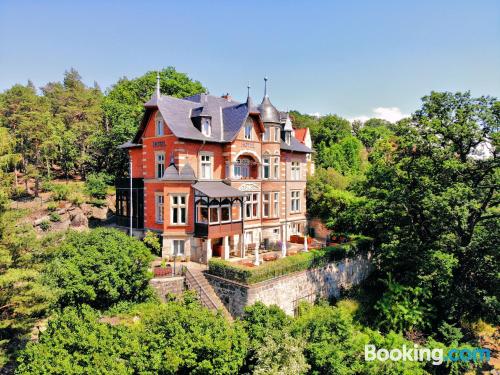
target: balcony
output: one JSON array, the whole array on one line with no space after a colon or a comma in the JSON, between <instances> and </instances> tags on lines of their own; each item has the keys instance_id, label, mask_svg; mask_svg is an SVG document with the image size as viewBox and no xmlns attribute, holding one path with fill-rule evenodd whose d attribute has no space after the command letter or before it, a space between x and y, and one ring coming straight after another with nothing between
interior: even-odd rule
<instances>
[{"instance_id":1,"label":"balcony","mask_svg":"<svg viewBox=\"0 0 500 375\"><path fill-rule=\"evenodd\" d=\"M238 222L233 222L222 224L195 223L195 237L206 238L217 238L234 235L235 234L241 234L243 231L243 223L241 220Z\"/></svg>"},{"instance_id":2,"label":"balcony","mask_svg":"<svg viewBox=\"0 0 500 375\"><path fill-rule=\"evenodd\" d=\"M216 182L204 181L193 185L195 192L195 225L194 227L195 237L208 238L218 238L243 233L242 209L245 193L221 182Z\"/></svg>"}]
</instances>

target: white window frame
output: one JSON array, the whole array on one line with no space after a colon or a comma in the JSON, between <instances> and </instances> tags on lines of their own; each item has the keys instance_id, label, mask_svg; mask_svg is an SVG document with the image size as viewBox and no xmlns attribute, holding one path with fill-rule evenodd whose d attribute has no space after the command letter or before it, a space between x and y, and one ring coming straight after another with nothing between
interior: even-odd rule
<instances>
[{"instance_id":1,"label":"white window frame","mask_svg":"<svg viewBox=\"0 0 500 375\"><path fill-rule=\"evenodd\" d=\"M273 213L274 217L279 217L280 215L279 196L279 192L273 192L272 195L273 202L272 203L273 209Z\"/></svg>"},{"instance_id":2,"label":"white window frame","mask_svg":"<svg viewBox=\"0 0 500 375\"><path fill-rule=\"evenodd\" d=\"M219 223L221 218L220 215L220 207L216 206L209 206L208 209L209 224L217 224ZM217 214L217 220L212 220L212 216L211 213L214 209Z\"/></svg>"},{"instance_id":3,"label":"white window frame","mask_svg":"<svg viewBox=\"0 0 500 375\"><path fill-rule=\"evenodd\" d=\"M246 163L242 163L242 159L237 159L237 160L233 167L233 177L236 179L246 179L250 177L250 165Z\"/></svg>"},{"instance_id":4,"label":"white window frame","mask_svg":"<svg viewBox=\"0 0 500 375\"><path fill-rule=\"evenodd\" d=\"M292 136L290 131L286 131L285 134L285 141L289 146L291 142L291 136Z\"/></svg>"},{"instance_id":5,"label":"white window frame","mask_svg":"<svg viewBox=\"0 0 500 375\"><path fill-rule=\"evenodd\" d=\"M158 180L162 178L165 171L165 152L161 151L157 152L155 152L155 176ZM160 166L162 166L161 169L161 174L160 171Z\"/></svg>"},{"instance_id":6,"label":"white window frame","mask_svg":"<svg viewBox=\"0 0 500 375\"><path fill-rule=\"evenodd\" d=\"M213 177L213 155L210 153L200 153L200 179L212 179ZM205 173L208 169L208 177ZM209 168L205 170L206 166Z\"/></svg>"},{"instance_id":7,"label":"white window frame","mask_svg":"<svg viewBox=\"0 0 500 375\"><path fill-rule=\"evenodd\" d=\"M185 253L185 240L177 239L173 239L171 243L172 247L172 252L174 256L183 256Z\"/></svg>"},{"instance_id":8,"label":"white window frame","mask_svg":"<svg viewBox=\"0 0 500 375\"><path fill-rule=\"evenodd\" d=\"M230 204L224 204L220 206L219 214L220 222L223 223L230 223L232 220L232 208ZM229 217L227 220L223 220L222 215L222 210L223 208L227 208L229 212Z\"/></svg>"},{"instance_id":9,"label":"white window frame","mask_svg":"<svg viewBox=\"0 0 500 375\"><path fill-rule=\"evenodd\" d=\"M274 142L280 142L280 128L276 127L274 129Z\"/></svg>"},{"instance_id":10,"label":"white window frame","mask_svg":"<svg viewBox=\"0 0 500 375\"><path fill-rule=\"evenodd\" d=\"M254 242L253 235L253 231L246 231L245 234L245 243L246 245L255 243Z\"/></svg>"},{"instance_id":11,"label":"white window frame","mask_svg":"<svg viewBox=\"0 0 500 375\"><path fill-rule=\"evenodd\" d=\"M291 164L291 180L300 180L300 164L302 164L298 161L292 161Z\"/></svg>"},{"instance_id":12,"label":"white window frame","mask_svg":"<svg viewBox=\"0 0 500 375\"><path fill-rule=\"evenodd\" d=\"M156 113L155 120L155 135L157 136L161 136L165 135L164 128L164 122L162 117L159 111Z\"/></svg>"},{"instance_id":13,"label":"white window frame","mask_svg":"<svg viewBox=\"0 0 500 375\"><path fill-rule=\"evenodd\" d=\"M170 221L171 225L187 225L187 194L170 194ZM177 222L174 221L174 210L177 214ZM184 222L182 219L182 213L184 210ZM183 197L184 203L181 202ZM178 201L174 204L175 199Z\"/></svg>"},{"instance_id":14,"label":"white window frame","mask_svg":"<svg viewBox=\"0 0 500 375\"><path fill-rule=\"evenodd\" d=\"M196 214L196 222L199 223L204 224L208 224L209 222L209 216L208 205L200 204L198 206L198 211ZM207 220L205 221L201 221L201 210L204 208L208 209L207 210Z\"/></svg>"},{"instance_id":15,"label":"white window frame","mask_svg":"<svg viewBox=\"0 0 500 375\"><path fill-rule=\"evenodd\" d=\"M301 200L300 193L302 192L299 190L292 190L291 193L291 198L290 202L291 202L290 212L294 213L299 212L300 212Z\"/></svg>"},{"instance_id":16,"label":"white window frame","mask_svg":"<svg viewBox=\"0 0 500 375\"><path fill-rule=\"evenodd\" d=\"M262 217L265 218L271 217L271 203L270 201L272 192L263 192L262 195ZM266 206L267 208L267 215L266 212Z\"/></svg>"},{"instance_id":17,"label":"white window frame","mask_svg":"<svg viewBox=\"0 0 500 375\"><path fill-rule=\"evenodd\" d=\"M161 225L164 221L164 197L163 193L155 193L155 222Z\"/></svg>"},{"instance_id":18,"label":"white window frame","mask_svg":"<svg viewBox=\"0 0 500 375\"><path fill-rule=\"evenodd\" d=\"M250 219L250 220L259 218L260 216L260 212L259 208L260 202L260 193L256 192L250 192L249 195L245 196L244 212L245 218L246 219ZM247 206L250 206L250 215L247 215ZM255 210L256 214L253 214Z\"/></svg>"},{"instance_id":19,"label":"white window frame","mask_svg":"<svg viewBox=\"0 0 500 375\"><path fill-rule=\"evenodd\" d=\"M210 137L212 128L211 126L211 122L209 118L204 118L203 117L201 126L202 134L208 137Z\"/></svg>"},{"instance_id":20,"label":"white window frame","mask_svg":"<svg viewBox=\"0 0 500 375\"><path fill-rule=\"evenodd\" d=\"M242 216L242 212L244 205L239 201L234 201L232 206L231 207L231 218L232 222L242 221L241 220ZM235 215L233 215L233 208L236 208L237 206L237 216ZM238 202L238 205L235 205L234 202Z\"/></svg>"},{"instance_id":21,"label":"white window frame","mask_svg":"<svg viewBox=\"0 0 500 375\"><path fill-rule=\"evenodd\" d=\"M267 179L271 178L271 159L269 156L265 156L262 160L263 160L262 167L262 177L263 179ZM266 169L267 171L267 177L266 174Z\"/></svg>"},{"instance_id":22,"label":"white window frame","mask_svg":"<svg viewBox=\"0 0 500 375\"><path fill-rule=\"evenodd\" d=\"M252 140L252 137L253 123L249 123L247 122L244 127L244 139L247 140Z\"/></svg>"},{"instance_id":23,"label":"white window frame","mask_svg":"<svg viewBox=\"0 0 500 375\"><path fill-rule=\"evenodd\" d=\"M273 178L275 179L279 179L280 177L280 158L278 157L274 157L273 160Z\"/></svg>"},{"instance_id":24,"label":"white window frame","mask_svg":"<svg viewBox=\"0 0 500 375\"><path fill-rule=\"evenodd\" d=\"M270 129L271 129L270 127L266 127L262 137L262 139L264 142L268 142L270 139Z\"/></svg>"}]
</instances>

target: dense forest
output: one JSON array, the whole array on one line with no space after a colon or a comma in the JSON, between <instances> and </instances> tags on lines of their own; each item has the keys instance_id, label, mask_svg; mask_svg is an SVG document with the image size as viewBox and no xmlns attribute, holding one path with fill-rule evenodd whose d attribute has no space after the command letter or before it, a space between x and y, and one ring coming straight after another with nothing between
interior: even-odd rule
<instances>
[{"instance_id":1,"label":"dense forest","mask_svg":"<svg viewBox=\"0 0 500 375\"><path fill-rule=\"evenodd\" d=\"M248 307L241 319L232 322L203 308L192 293L169 297L169 302L161 305L148 285L152 246L110 229L95 229L81 233L70 231L40 235L22 219L30 213L16 207L15 202L33 199L44 191L51 191L54 201L71 199L72 192L52 183L56 181L85 181L84 191L92 200L103 200L108 183L126 174L127 156L116 147L133 137L141 117L144 103L155 89L155 71L134 79L123 78L103 93L97 83L88 88L75 69L67 71L62 82L51 82L38 89L32 84L16 85L0 94L0 365L5 373L58 373L169 374L173 373L338 374L459 374L479 368L485 364L449 362L436 366L423 362L365 362L363 356L364 344L375 343L378 347L395 348L415 343L432 348L481 347L484 337L497 337L500 313L500 262L498 133L500 122L500 101L488 96L474 97L469 93L430 92L411 116L394 124L377 118L353 123L335 114L317 117L290 111L294 127L310 127L315 153L316 173L307 180L308 216L321 218L334 233L345 235L361 234L374 238L376 270L364 284L346 292L340 300L301 304L296 318L288 317L278 308L258 304ZM170 67L160 71L161 93L181 97L207 91L203 85Z\"/></svg>"}]
</instances>

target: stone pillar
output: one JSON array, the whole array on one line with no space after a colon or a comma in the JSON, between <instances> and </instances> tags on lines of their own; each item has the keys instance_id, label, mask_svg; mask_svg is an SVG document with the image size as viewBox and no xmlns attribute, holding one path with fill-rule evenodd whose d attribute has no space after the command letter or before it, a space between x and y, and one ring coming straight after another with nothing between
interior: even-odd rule
<instances>
[{"instance_id":1,"label":"stone pillar","mask_svg":"<svg viewBox=\"0 0 500 375\"><path fill-rule=\"evenodd\" d=\"M191 242L190 238L186 238L185 242L184 253L185 257L191 259L192 254L191 247Z\"/></svg>"},{"instance_id":2,"label":"stone pillar","mask_svg":"<svg viewBox=\"0 0 500 375\"><path fill-rule=\"evenodd\" d=\"M223 239L223 250L221 256L221 258L225 260L229 259L230 255L229 236L225 236Z\"/></svg>"},{"instance_id":3,"label":"stone pillar","mask_svg":"<svg viewBox=\"0 0 500 375\"><path fill-rule=\"evenodd\" d=\"M204 255L203 253L203 258L205 261L205 263L208 263L212 256L212 252L211 239L206 239L204 242L203 249Z\"/></svg>"},{"instance_id":4,"label":"stone pillar","mask_svg":"<svg viewBox=\"0 0 500 375\"><path fill-rule=\"evenodd\" d=\"M245 232L242 232L241 236L240 234L240 243L241 257L244 258L245 258L245 241L246 235L245 237Z\"/></svg>"},{"instance_id":5,"label":"stone pillar","mask_svg":"<svg viewBox=\"0 0 500 375\"><path fill-rule=\"evenodd\" d=\"M164 235L163 234L162 249L161 255L163 259L168 259L173 256L173 250L171 246L171 241Z\"/></svg>"}]
</instances>

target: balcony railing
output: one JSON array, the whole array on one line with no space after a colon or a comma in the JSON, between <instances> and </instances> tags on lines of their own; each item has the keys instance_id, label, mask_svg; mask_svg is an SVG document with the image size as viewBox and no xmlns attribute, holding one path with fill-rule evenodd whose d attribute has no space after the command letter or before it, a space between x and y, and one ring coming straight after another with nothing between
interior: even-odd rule
<instances>
[{"instance_id":1,"label":"balcony railing","mask_svg":"<svg viewBox=\"0 0 500 375\"><path fill-rule=\"evenodd\" d=\"M236 234L241 234L243 231L243 221L236 221L236 222L212 224L200 223L195 223L195 237L210 238L217 238L226 236L230 236Z\"/></svg>"}]
</instances>

